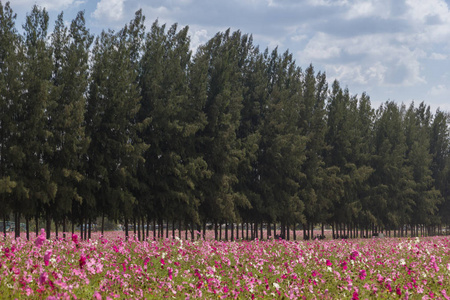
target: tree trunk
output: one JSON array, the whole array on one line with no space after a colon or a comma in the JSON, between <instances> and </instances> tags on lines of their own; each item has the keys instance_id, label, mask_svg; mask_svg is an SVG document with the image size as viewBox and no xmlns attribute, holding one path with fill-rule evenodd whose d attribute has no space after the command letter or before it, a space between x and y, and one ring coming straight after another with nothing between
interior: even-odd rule
<instances>
[{"instance_id":1,"label":"tree trunk","mask_svg":"<svg viewBox=\"0 0 450 300\"><path fill-rule=\"evenodd\" d=\"M26 237L29 242L30 237L29 236L29 218L27 217L25 218L26 226Z\"/></svg>"},{"instance_id":2,"label":"tree trunk","mask_svg":"<svg viewBox=\"0 0 450 300\"><path fill-rule=\"evenodd\" d=\"M103 238L104 234L104 218L105 220L104 212L102 213L101 228L101 235Z\"/></svg>"},{"instance_id":3,"label":"tree trunk","mask_svg":"<svg viewBox=\"0 0 450 300\"><path fill-rule=\"evenodd\" d=\"M218 225L216 221L214 223L214 238L217 242L218 238Z\"/></svg>"},{"instance_id":4,"label":"tree trunk","mask_svg":"<svg viewBox=\"0 0 450 300\"><path fill-rule=\"evenodd\" d=\"M37 213L35 219L36 227L35 229L36 237L39 235L39 217Z\"/></svg>"},{"instance_id":5,"label":"tree trunk","mask_svg":"<svg viewBox=\"0 0 450 300\"><path fill-rule=\"evenodd\" d=\"M3 233L5 239L6 237L6 214L4 214L3 221Z\"/></svg>"},{"instance_id":6,"label":"tree trunk","mask_svg":"<svg viewBox=\"0 0 450 300\"><path fill-rule=\"evenodd\" d=\"M80 227L80 239L83 240L84 238L83 232L84 230L83 231L84 227L83 229L84 225L84 220L85 219L81 218Z\"/></svg>"},{"instance_id":7,"label":"tree trunk","mask_svg":"<svg viewBox=\"0 0 450 300\"><path fill-rule=\"evenodd\" d=\"M20 213L15 213L15 238L21 237L20 236Z\"/></svg>"},{"instance_id":8,"label":"tree trunk","mask_svg":"<svg viewBox=\"0 0 450 300\"><path fill-rule=\"evenodd\" d=\"M137 231L137 235L138 241L141 241L141 230L140 219L139 215L136 219Z\"/></svg>"},{"instance_id":9,"label":"tree trunk","mask_svg":"<svg viewBox=\"0 0 450 300\"><path fill-rule=\"evenodd\" d=\"M67 231L66 224L66 218L64 217L62 222L63 238L65 241L66 239L66 235Z\"/></svg>"},{"instance_id":10,"label":"tree trunk","mask_svg":"<svg viewBox=\"0 0 450 300\"><path fill-rule=\"evenodd\" d=\"M128 232L128 219L126 218L124 219L125 233L125 240L128 240L129 233Z\"/></svg>"},{"instance_id":11,"label":"tree trunk","mask_svg":"<svg viewBox=\"0 0 450 300\"><path fill-rule=\"evenodd\" d=\"M230 223L231 235L231 241L235 240L234 239L234 223L232 223L234 222Z\"/></svg>"},{"instance_id":12,"label":"tree trunk","mask_svg":"<svg viewBox=\"0 0 450 300\"><path fill-rule=\"evenodd\" d=\"M225 225L225 240L228 241L228 223L226 220Z\"/></svg>"},{"instance_id":13,"label":"tree trunk","mask_svg":"<svg viewBox=\"0 0 450 300\"><path fill-rule=\"evenodd\" d=\"M169 219L167 219L166 222L166 239L170 238L169 237Z\"/></svg>"},{"instance_id":14,"label":"tree trunk","mask_svg":"<svg viewBox=\"0 0 450 300\"><path fill-rule=\"evenodd\" d=\"M91 228L92 224L92 220L90 217L88 220L88 240L92 239L91 238L92 226Z\"/></svg>"},{"instance_id":15,"label":"tree trunk","mask_svg":"<svg viewBox=\"0 0 450 300\"><path fill-rule=\"evenodd\" d=\"M49 214L47 214L46 219L46 238L49 239L50 239L51 227L51 219Z\"/></svg>"},{"instance_id":16,"label":"tree trunk","mask_svg":"<svg viewBox=\"0 0 450 300\"><path fill-rule=\"evenodd\" d=\"M146 224L146 235L145 239L148 240L149 236L150 224L150 222L148 215L145 219L145 221L143 216L143 222L144 224L144 220Z\"/></svg>"},{"instance_id":17,"label":"tree trunk","mask_svg":"<svg viewBox=\"0 0 450 300\"><path fill-rule=\"evenodd\" d=\"M250 239L249 238L249 224L250 223L246 222L246 240Z\"/></svg>"},{"instance_id":18,"label":"tree trunk","mask_svg":"<svg viewBox=\"0 0 450 300\"><path fill-rule=\"evenodd\" d=\"M172 222L172 239L175 239L175 219L173 219Z\"/></svg>"},{"instance_id":19,"label":"tree trunk","mask_svg":"<svg viewBox=\"0 0 450 300\"><path fill-rule=\"evenodd\" d=\"M57 241L59 236L58 227L58 223L56 219L54 220L55 228L55 238Z\"/></svg>"},{"instance_id":20,"label":"tree trunk","mask_svg":"<svg viewBox=\"0 0 450 300\"><path fill-rule=\"evenodd\" d=\"M296 227L296 222L294 222L293 225L292 234L293 232L293 240L295 241L297 240Z\"/></svg>"},{"instance_id":21,"label":"tree trunk","mask_svg":"<svg viewBox=\"0 0 450 300\"><path fill-rule=\"evenodd\" d=\"M261 221L260 228L260 240L263 240L264 237L263 232L263 227L264 223L265 222Z\"/></svg>"},{"instance_id":22,"label":"tree trunk","mask_svg":"<svg viewBox=\"0 0 450 300\"><path fill-rule=\"evenodd\" d=\"M203 224L202 232L202 236L203 240L206 240L206 221L204 221Z\"/></svg>"}]
</instances>

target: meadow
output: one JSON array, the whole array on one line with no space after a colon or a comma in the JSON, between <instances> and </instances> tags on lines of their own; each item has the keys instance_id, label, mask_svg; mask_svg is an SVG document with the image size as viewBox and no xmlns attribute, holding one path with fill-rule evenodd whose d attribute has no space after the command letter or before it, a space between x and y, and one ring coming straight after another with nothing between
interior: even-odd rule
<instances>
[{"instance_id":1,"label":"meadow","mask_svg":"<svg viewBox=\"0 0 450 300\"><path fill-rule=\"evenodd\" d=\"M210 240L195 240L165 239L141 241L132 238L125 240L122 232L110 232L102 236L96 234L90 241L82 241L76 234L66 239L46 240L44 231L29 241L23 238L14 239L10 236L0 239L0 299L195 299L376 299L450 299L450 238L445 236L420 238L401 238L305 241L264 240L226 242Z\"/></svg>"}]
</instances>

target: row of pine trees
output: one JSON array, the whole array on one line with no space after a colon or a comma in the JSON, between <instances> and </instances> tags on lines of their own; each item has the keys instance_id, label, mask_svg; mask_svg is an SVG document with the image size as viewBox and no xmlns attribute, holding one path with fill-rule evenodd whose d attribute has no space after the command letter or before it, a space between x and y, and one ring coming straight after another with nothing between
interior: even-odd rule
<instances>
[{"instance_id":1,"label":"row of pine trees","mask_svg":"<svg viewBox=\"0 0 450 300\"><path fill-rule=\"evenodd\" d=\"M249 35L227 31L218 33L193 53L187 28L169 27L155 22L147 32L142 11L137 11L133 20L117 32L108 30L95 37L88 31L82 11L67 26L61 13L50 33L48 12L35 5L27 16L20 34L16 27L16 17L9 4L0 4L0 212L5 220L12 214L16 223L46 220L48 230L52 221L60 225L85 223L100 217L124 223L127 230L129 223L169 222L189 225L248 223L281 223L283 230L298 224L309 230L318 223L364 229L375 226L380 230L402 229L406 226L440 226L449 223L450 210L448 114L439 110L433 114L425 103L407 106L388 102L373 110L368 94L352 95L336 81L329 87L325 74L314 70L312 65L302 71L289 52L260 51Z\"/></svg>"}]
</instances>

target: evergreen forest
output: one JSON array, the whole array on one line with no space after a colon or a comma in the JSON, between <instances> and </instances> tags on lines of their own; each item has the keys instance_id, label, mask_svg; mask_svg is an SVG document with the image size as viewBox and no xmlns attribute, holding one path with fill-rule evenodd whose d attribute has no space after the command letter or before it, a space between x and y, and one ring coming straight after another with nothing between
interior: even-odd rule
<instances>
[{"instance_id":1,"label":"evergreen forest","mask_svg":"<svg viewBox=\"0 0 450 300\"><path fill-rule=\"evenodd\" d=\"M54 25L50 25L47 11L35 5L28 14L20 32L16 26L16 17L8 2L0 4L0 219L26 223L27 238L30 224L44 223L49 238L52 223L68 231L67 225L86 224L84 236L94 219L113 220L124 225L126 230L160 225L157 234L162 236L163 224L198 232L212 227L217 237L223 223L231 232L231 239L240 237L236 224L246 224L254 238L263 227L273 236L271 224L279 224L282 236L288 238L292 228L303 228L306 237L313 236L314 226L332 226L333 233L345 232L351 236L365 235L370 230L402 236L409 233L443 234L450 223L450 171L449 114L439 109L433 113L426 103L399 104L389 100L376 108L372 107L369 94L354 95L337 81L329 83L324 72L316 71L312 65L303 69L297 65L291 52L258 48L249 34L229 30L219 33L193 51L191 47L188 27L168 26L154 22L150 29L144 26L145 18L141 11L119 31L106 30L96 37L86 27L83 11L67 24L61 12ZM16 236L20 234L21 226L15 226Z\"/></svg>"}]
</instances>

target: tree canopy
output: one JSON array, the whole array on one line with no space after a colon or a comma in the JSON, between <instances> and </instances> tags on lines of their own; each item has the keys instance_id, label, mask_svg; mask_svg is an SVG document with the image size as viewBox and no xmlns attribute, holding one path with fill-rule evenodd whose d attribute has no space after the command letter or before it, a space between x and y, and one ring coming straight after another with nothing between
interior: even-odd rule
<instances>
[{"instance_id":1,"label":"tree canopy","mask_svg":"<svg viewBox=\"0 0 450 300\"><path fill-rule=\"evenodd\" d=\"M278 48L261 51L250 35L230 30L220 32L195 50L191 47L188 27L170 26L154 22L147 32L142 11L137 11L134 18L119 31L105 30L95 38L86 27L83 11L70 23L65 22L63 12L59 15L50 34L48 12L35 5L27 16L21 34L15 27L15 16L8 3L0 3L0 202L4 219L12 212L19 218L42 218L62 223L67 220L80 223L101 216L126 223L132 219L183 222L191 224L255 222L279 222L287 226L302 224L305 229L318 223L339 224L343 223L362 228L373 226L386 229L398 229L405 225L438 225L449 223L450 193L448 182L450 174L448 113L438 110L433 114L425 103L400 104L389 101L373 109L368 94L354 95L336 80L329 86L325 73L315 71L311 64L302 70L289 51L280 53Z\"/></svg>"}]
</instances>

